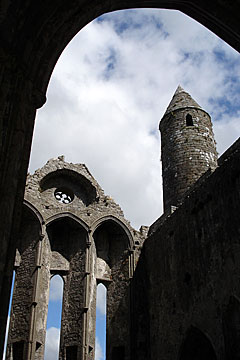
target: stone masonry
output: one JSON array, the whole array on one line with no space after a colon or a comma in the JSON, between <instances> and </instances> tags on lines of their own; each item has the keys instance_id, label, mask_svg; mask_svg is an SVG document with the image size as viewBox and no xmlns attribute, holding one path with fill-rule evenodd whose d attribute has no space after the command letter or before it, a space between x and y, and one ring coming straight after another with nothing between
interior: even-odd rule
<instances>
[{"instance_id":1,"label":"stone masonry","mask_svg":"<svg viewBox=\"0 0 240 360\"><path fill-rule=\"evenodd\" d=\"M214 170L217 166L217 154L210 115L200 107L192 97L179 86L176 91L160 123L161 139L161 149L162 169L163 183L164 205L164 212L169 211L172 206L176 207L182 202L184 195L187 191L199 178L203 174L210 169Z\"/></svg>"},{"instance_id":2,"label":"stone masonry","mask_svg":"<svg viewBox=\"0 0 240 360\"><path fill-rule=\"evenodd\" d=\"M96 287L101 281L107 289L107 358L124 359L131 359L130 328L131 291L130 283L144 238L144 232L135 231L124 218L122 210L110 197L106 196L85 165L65 163L63 156L57 159L51 159L43 168L28 176L26 187L22 219L15 265L16 275L8 342L7 359L17 360L33 359L38 360L43 359L45 339L50 279L57 273L64 279L64 286L59 359L94 359L95 346L96 302Z\"/></svg>"}]
</instances>

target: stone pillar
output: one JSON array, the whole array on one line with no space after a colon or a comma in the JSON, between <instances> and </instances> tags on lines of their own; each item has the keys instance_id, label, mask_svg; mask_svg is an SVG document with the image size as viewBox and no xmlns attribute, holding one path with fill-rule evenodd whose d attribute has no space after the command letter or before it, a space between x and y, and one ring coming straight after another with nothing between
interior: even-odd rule
<instances>
[{"instance_id":1,"label":"stone pillar","mask_svg":"<svg viewBox=\"0 0 240 360\"><path fill-rule=\"evenodd\" d=\"M42 106L44 100L37 96L32 83L26 79L25 72L16 62L14 58L7 56L0 48L1 52L0 81L1 85L0 108L0 197L1 201L0 212L1 221L0 228L0 288L1 304L0 327L0 356L2 356L9 301L15 254L24 191L27 170L30 153L36 108Z\"/></svg>"}]
</instances>

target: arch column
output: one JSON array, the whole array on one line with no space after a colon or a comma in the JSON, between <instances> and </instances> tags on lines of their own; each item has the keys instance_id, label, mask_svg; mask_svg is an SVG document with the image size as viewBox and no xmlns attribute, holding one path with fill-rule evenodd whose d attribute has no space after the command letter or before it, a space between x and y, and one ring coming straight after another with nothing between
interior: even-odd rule
<instances>
[{"instance_id":1,"label":"arch column","mask_svg":"<svg viewBox=\"0 0 240 360\"><path fill-rule=\"evenodd\" d=\"M0 81L1 85L0 108L0 194L1 201L0 214L1 219L0 230L0 294L2 303L0 319L0 357L3 351L4 336L8 310L12 277L12 273L18 236L18 230L20 222L22 204L28 164L30 153L31 145L36 109L44 103L45 99L37 95L33 85L30 80L26 78L24 69L11 57L1 51Z\"/></svg>"}]
</instances>

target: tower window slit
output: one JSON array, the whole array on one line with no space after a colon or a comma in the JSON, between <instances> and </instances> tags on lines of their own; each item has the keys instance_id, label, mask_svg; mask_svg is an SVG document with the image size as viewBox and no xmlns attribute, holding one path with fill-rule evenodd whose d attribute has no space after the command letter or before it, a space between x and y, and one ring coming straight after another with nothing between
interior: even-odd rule
<instances>
[{"instance_id":1,"label":"tower window slit","mask_svg":"<svg viewBox=\"0 0 240 360\"><path fill-rule=\"evenodd\" d=\"M186 126L193 126L193 119L191 115L189 114L187 114L186 117Z\"/></svg>"}]
</instances>

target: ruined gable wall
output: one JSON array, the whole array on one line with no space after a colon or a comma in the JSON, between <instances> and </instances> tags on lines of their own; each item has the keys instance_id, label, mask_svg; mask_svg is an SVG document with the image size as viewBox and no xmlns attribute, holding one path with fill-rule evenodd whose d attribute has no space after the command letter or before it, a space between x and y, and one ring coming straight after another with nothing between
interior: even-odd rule
<instances>
[{"instance_id":1,"label":"ruined gable wall","mask_svg":"<svg viewBox=\"0 0 240 360\"><path fill-rule=\"evenodd\" d=\"M35 246L38 250L38 257L32 251L21 247L24 242L24 235L20 238L17 261L18 267L16 279L18 280L25 268L29 268L28 272L21 277L22 282L13 294L13 303L28 301L27 305L19 312L15 306L12 313L8 343L8 359L23 359L27 358L38 360L42 359L44 354L49 288L50 278L56 274L60 275L64 279L60 348L59 359L82 358L90 360L94 358L96 314L96 288L99 281L107 286L107 360L123 356L126 360L130 360L130 330L131 304L130 280L133 275L135 264L139 256L143 242L146 236L147 228L142 228L139 232L133 229L125 218L119 205L115 203L113 199L105 195L101 188L83 164L71 164L64 162L63 156L56 159L51 159L43 168L28 176L25 194L24 210L33 215L38 226L36 236L28 219L20 226L23 233L29 227L29 240L31 246L35 239ZM21 323L22 313L27 316L24 327ZM22 300L22 293L29 290L29 296ZM34 268L37 275L31 276L33 272L29 264ZM28 282L32 283L32 288L28 289ZM31 304L34 309L29 313ZM22 335L22 328L26 332Z\"/></svg>"}]
</instances>

